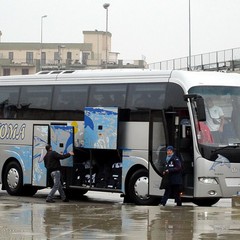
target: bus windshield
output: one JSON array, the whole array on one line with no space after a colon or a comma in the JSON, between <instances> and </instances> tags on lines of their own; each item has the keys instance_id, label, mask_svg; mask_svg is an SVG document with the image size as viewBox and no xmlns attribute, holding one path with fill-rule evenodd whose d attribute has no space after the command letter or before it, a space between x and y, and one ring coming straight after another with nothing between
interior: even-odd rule
<instances>
[{"instance_id":1,"label":"bus windshield","mask_svg":"<svg viewBox=\"0 0 240 240\"><path fill-rule=\"evenodd\" d=\"M190 89L189 93L201 95L203 97L205 105L206 121L204 122L200 122L196 126L196 130L199 143L204 144L225 145L229 145L237 143L240 143L240 88L236 87L216 86L198 86Z\"/></svg>"}]
</instances>

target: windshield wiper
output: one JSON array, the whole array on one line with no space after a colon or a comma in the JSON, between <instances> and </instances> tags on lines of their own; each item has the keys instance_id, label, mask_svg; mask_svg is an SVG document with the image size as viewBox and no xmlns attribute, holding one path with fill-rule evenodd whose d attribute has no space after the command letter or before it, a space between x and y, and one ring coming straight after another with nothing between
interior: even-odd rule
<instances>
[{"instance_id":1,"label":"windshield wiper","mask_svg":"<svg viewBox=\"0 0 240 240\"><path fill-rule=\"evenodd\" d=\"M213 151L211 152L213 153L217 151L229 148L235 148L240 147L240 142L236 143L230 143L227 145L223 147L220 147L216 149Z\"/></svg>"}]
</instances>

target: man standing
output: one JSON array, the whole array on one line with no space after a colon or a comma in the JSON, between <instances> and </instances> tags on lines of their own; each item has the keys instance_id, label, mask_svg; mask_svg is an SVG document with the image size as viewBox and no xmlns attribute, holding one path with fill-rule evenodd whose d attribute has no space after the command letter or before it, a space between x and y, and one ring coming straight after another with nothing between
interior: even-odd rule
<instances>
[{"instance_id":1,"label":"man standing","mask_svg":"<svg viewBox=\"0 0 240 240\"><path fill-rule=\"evenodd\" d=\"M61 181L61 167L60 160L67 158L75 154L72 152L70 152L66 154L60 154L55 151L52 151L52 146L50 145L46 145L46 147L45 147L47 151L46 155L44 157L44 162L48 172L51 176L53 180L54 184L51 191L50 192L47 197L46 202L50 203L54 203L55 201L53 200L54 194L57 192L55 191L59 191L61 198L64 202L68 202L69 200L67 199L62 186Z\"/></svg>"},{"instance_id":2,"label":"man standing","mask_svg":"<svg viewBox=\"0 0 240 240\"><path fill-rule=\"evenodd\" d=\"M174 150L173 146L168 146L167 149L167 155L165 160L160 164L162 167L160 170L164 180L165 179L168 178L168 183L163 187L161 188L165 188L164 196L163 196L161 201L161 205L165 206L167 201L172 194L174 198L177 205L178 206L182 206L181 198L180 194L181 192L182 178L182 168L181 163L178 157L174 154Z\"/></svg>"}]
</instances>

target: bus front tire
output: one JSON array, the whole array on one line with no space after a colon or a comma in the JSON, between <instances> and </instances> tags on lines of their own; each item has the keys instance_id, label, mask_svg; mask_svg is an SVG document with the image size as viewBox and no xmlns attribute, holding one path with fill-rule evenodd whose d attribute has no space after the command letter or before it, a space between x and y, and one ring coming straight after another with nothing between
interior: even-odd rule
<instances>
[{"instance_id":1,"label":"bus front tire","mask_svg":"<svg viewBox=\"0 0 240 240\"><path fill-rule=\"evenodd\" d=\"M22 171L20 166L17 162L13 161L9 163L8 164L4 173L4 179L3 179L6 190L10 195L17 196L22 194L24 189L23 186L23 176Z\"/></svg>"},{"instance_id":2,"label":"bus front tire","mask_svg":"<svg viewBox=\"0 0 240 240\"><path fill-rule=\"evenodd\" d=\"M128 192L129 196L133 203L134 203L138 205L152 205L156 204L158 199L156 197L150 196L149 195L149 182L148 171L145 169L138 169L131 177L129 183Z\"/></svg>"},{"instance_id":3,"label":"bus front tire","mask_svg":"<svg viewBox=\"0 0 240 240\"><path fill-rule=\"evenodd\" d=\"M198 206L204 206L209 207L217 203L220 199L221 198L195 198L197 199L193 199L192 202L193 203L197 205Z\"/></svg>"}]
</instances>

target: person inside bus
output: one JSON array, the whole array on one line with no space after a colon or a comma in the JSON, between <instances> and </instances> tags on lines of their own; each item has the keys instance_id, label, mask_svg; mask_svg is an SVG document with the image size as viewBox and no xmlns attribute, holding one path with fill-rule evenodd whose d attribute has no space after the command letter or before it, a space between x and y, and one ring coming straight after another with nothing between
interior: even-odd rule
<instances>
[{"instance_id":1,"label":"person inside bus","mask_svg":"<svg viewBox=\"0 0 240 240\"><path fill-rule=\"evenodd\" d=\"M240 109L240 97L236 96L235 95L232 99L232 108L233 106L231 117L231 121L233 132L235 133L235 137L238 142L239 142L240 130L240 115L238 113Z\"/></svg>"},{"instance_id":2,"label":"person inside bus","mask_svg":"<svg viewBox=\"0 0 240 240\"><path fill-rule=\"evenodd\" d=\"M160 189L165 189L164 196L162 197L160 205L161 205L165 206L167 202L171 195L173 196L177 205L178 206L182 206L181 196L182 176L182 168L180 159L178 158L174 152L174 150L173 146L168 146L167 149L167 153L166 158L161 161L160 164L160 174L162 177L162 181L160 187Z\"/></svg>"},{"instance_id":3,"label":"person inside bus","mask_svg":"<svg viewBox=\"0 0 240 240\"><path fill-rule=\"evenodd\" d=\"M208 126L205 122L199 122L199 126L200 134L201 138L198 141L199 143L204 144L211 143L211 145L214 141L213 142L213 137L210 130Z\"/></svg>"},{"instance_id":4,"label":"person inside bus","mask_svg":"<svg viewBox=\"0 0 240 240\"><path fill-rule=\"evenodd\" d=\"M61 198L64 202L68 202L69 201L66 196L63 189L61 181L61 167L60 160L62 160L71 156L75 154L72 152L70 152L66 154L60 154L55 151L52 150L52 146L48 144L46 147L45 146L47 152L45 156L44 155L44 160L45 168L46 166L48 172L51 176L54 184L51 191L50 192L47 197L46 202L50 203L54 203L55 201L53 200L54 194L57 192L55 191L59 191Z\"/></svg>"},{"instance_id":5,"label":"person inside bus","mask_svg":"<svg viewBox=\"0 0 240 240\"><path fill-rule=\"evenodd\" d=\"M143 93L134 101L134 106L138 108L144 108L148 107L150 102L151 96L149 94Z\"/></svg>"},{"instance_id":6,"label":"person inside bus","mask_svg":"<svg viewBox=\"0 0 240 240\"><path fill-rule=\"evenodd\" d=\"M210 130L214 141L216 143L222 143L223 141L224 120L224 114L222 108L214 104L212 99L211 98L207 98L206 101L206 111L205 109L206 115L206 123Z\"/></svg>"}]
</instances>

